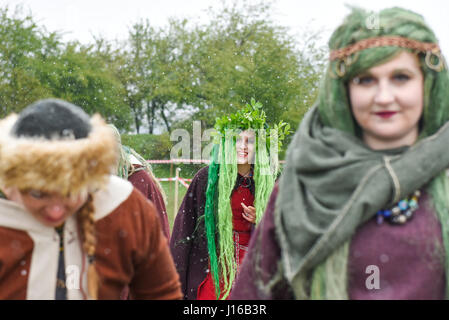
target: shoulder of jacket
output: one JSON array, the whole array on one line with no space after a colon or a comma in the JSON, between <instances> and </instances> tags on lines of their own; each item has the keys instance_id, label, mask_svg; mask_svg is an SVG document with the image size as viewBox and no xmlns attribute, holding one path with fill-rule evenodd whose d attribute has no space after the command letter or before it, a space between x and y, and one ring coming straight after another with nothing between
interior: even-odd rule
<instances>
[{"instance_id":1,"label":"shoulder of jacket","mask_svg":"<svg viewBox=\"0 0 449 320\"><path fill-rule=\"evenodd\" d=\"M111 213L130 197L133 190L133 187L131 183L127 181L116 176L111 175L107 184L106 187L94 193L95 220L99 220L103 218Z\"/></svg>"}]
</instances>

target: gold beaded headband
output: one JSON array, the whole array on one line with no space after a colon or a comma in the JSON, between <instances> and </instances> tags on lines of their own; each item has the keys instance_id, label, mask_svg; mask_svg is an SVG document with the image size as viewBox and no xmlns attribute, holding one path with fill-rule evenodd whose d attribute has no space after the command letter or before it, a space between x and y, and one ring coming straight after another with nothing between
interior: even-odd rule
<instances>
[{"instance_id":1,"label":"gold beaded headband","mask_svg":"<svg viewBox=\"0 0 449 320\"><path fill-rule=\"evenodd\" d=\"M343 48L331 51L329 58L331 62L337 60L337 67L334 72L340 77L344 76L347 67L354 63L358 56L358 52L365 49L384 46L394 46L404 48L412 49L418 52L425 52L426 54L425 62L428 67L438 72L442 70L445 66L445 63L439 45L435 43L423 42L399 36L385 36L381 37L370 38L361 40L356 43ZM433 54L438 60L437 64L433 64L431 59Z\"/></svg>"}]
</instances>

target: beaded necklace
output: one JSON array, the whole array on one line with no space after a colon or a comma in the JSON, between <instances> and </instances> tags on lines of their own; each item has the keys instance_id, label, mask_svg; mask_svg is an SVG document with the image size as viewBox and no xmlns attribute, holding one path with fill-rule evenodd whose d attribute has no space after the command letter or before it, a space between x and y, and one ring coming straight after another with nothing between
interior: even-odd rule
<instances>
[{"instance_id":1,"label":"beaded necklace","mask_svg":"<svg viewBox=\"0 0 449 320\"><path fill-rule=\"evenodd\" d=\"M404 224L408 221L413 217L413 213L418 209L418 201L421 193L418 189L410 196L405 199L399 201L396 205L389 209L383 210L379 210L376 215L377 217L377 223L380 224L385 220L392 224Z\"/></svg>"}]
</instances>

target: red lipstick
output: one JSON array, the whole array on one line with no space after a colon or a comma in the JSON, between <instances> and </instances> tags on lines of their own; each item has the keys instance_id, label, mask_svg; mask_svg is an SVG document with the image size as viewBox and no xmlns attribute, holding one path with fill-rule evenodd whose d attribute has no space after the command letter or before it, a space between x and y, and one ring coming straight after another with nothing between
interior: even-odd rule
<instances>
[{"instance_id":1,"label":"red lipstick","mask_svg":"<svg viewBox=\"0 0 449 320\"><path fill-rule=\"evenodd\" d=\"M383 111L381 112L376 112L375 114L380 117L386 119L390 118L396 114L398 112L392 111Z\"/></svg>"}]
</instances>

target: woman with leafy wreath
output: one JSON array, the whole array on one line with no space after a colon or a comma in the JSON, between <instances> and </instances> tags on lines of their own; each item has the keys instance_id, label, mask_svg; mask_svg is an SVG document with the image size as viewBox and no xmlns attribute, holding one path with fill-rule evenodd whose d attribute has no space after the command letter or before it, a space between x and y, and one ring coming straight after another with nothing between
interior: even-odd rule
<instances>
[{"instance_id":1,"label":"woman with leafy wreath","mask_svg":"<svg viewBox=\"0 0 449 320\"><path fill-rule=\"evenodd\" d=\"M181 205L174 223L170 245L175 264L180 275L184 299L228 299L232 285L246 252L253 228L261 219L278 173L277 151L270 154L269 149L277 150L278 146L276 132L280 132L279 141L289 132L289 126L282 122L272 130L272 135L265 137L269 129L266 123L266 116L261 104L252 99L251 103L234 114L217 119L215 127L217 131L214 142L210 166L201 169L195 176ZM270 144L276 145L271 149Z\"/></svg>"}]
</instances>

